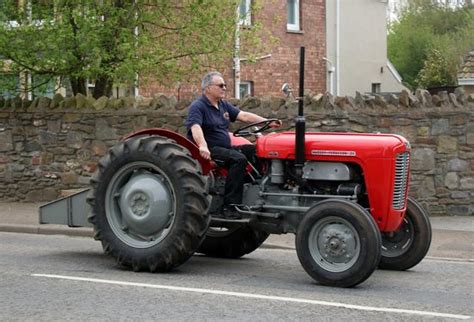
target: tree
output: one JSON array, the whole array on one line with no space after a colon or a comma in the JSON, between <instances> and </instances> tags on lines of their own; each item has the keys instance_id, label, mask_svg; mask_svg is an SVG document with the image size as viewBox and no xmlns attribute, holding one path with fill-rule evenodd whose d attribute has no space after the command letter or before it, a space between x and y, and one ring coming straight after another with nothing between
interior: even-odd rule
<instances>
[{"instance_id":1,"label":"tree","mask_svg":"<svg viewBox=\"0 0 474 322\"><path fill-rule=\"evenodd\" d=\"M177 1L159 0L71 0L33 1L36 5L28 5L30 0L24 0L25 6L18 6L16 0L0 1L2 8L0 15L0 55L8 65L8 71L15 73L24 72L69 80L74 94L79 93L86 94L86 79L95 83L93 97L111 94L112 85L134 85L137 81L138 74L141 82L151 79L165 84L188 77L194 74L204 67L218 67L232 56L236 11L239 0L181 0ZM246 31L246 37L253 38L257 33L257 29Z\"/></svg>"},{"instance_id":2,"label":"tree","mask_svg":"<svg viewBox=\"0 0 474 322\"><path fill-rule=\"evenodd\" d=\"M470 2L423 0L410 0L401 15L399 20L394 22L389 28L388 43L388 57L400 73L407 86L414 88L418 86L430 86L430 77L434 77L433 83L445 83L442 85L455 85L457 67L460 63L463 56L470 48L474 48L474 10ZM438 67L434 70L437 58L438 63L442 62L443 70ZM420 72L425 68L424 74ZM437 70L438 74L432 74Z\"/></svg>"}]
</instances>

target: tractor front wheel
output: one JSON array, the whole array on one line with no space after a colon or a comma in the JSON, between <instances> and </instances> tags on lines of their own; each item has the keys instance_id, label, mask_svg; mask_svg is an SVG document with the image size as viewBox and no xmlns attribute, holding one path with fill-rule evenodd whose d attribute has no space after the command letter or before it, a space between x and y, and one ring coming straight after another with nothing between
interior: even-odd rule
<instances>
[{"instance_id":1,"label":"tractor front wheel","mask_svg":"<svg viewBox=\"0 0 474 322\"><path fill-rule=\"evenodd\" d=\"M379 267L383 269L400 270L406 270L418 264L424 258L428 251L431 243L431 238L432 234L430 221L427 213L421 205L414 199L408 198L407 210L402 223L396 232L382 234L382 256Z\"/></svg>"},{"instance_id":2,"label":"tractor front wheel","mask_svg":"<svg viewBox=\"0 0 474 322\"><path fill-rule=\"evenodd\" d=\"M296 248L299 260L308 274L321 284L329 286L352 287L364 281L371 275L378 265L381 254L381 237L377 225L368 212L357 204L342 200L325 200L310 208L298 226L296 237Z\"/></svg>"}]
</instances>

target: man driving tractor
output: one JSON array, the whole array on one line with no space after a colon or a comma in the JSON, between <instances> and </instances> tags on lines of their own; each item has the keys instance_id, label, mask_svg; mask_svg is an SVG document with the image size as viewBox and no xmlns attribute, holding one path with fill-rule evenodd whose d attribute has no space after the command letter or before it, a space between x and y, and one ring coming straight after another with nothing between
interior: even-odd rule
<instances>
[{"instance_id":1,"label":"man driving tractor","mask_svg":"<svg viewBox=\"0 0 474 322\"><path fill-rule=\"evenodd\" d=\"M247 160L252 160L255 155L255 146L251 144L232 146L229 131L230 122L241 121L249 124L263 121L267 119L253 113L242 111L224 100L227 88L221 73L213 71L203 77L201 85L203 94L190 105L186 125L188 132L188 137L197 144L201 156L205 159L219 160L229 170L225 186L224 205L221 213L225 219L238 219L242 216L233 206L241 203ZM281 121L271 122L271 127L279 127L283 125Z\"/></svg>"}]
</instances>

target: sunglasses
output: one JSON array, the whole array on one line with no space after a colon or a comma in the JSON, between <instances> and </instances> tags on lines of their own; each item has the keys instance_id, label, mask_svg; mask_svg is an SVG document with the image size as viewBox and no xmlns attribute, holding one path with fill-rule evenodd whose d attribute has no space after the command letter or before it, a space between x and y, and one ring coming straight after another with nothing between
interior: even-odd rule
<instances>
[{"instance_id":1,"label":"sunglasses","mask_svg":"<svg viewBox=\"0 0 474 322\"><path fill-rule=\"evenodd\" d=\"M216 86L217 86L222 89L225 88L226 88L227 85L224 83L220 83L222 84L210 84Z\"/></svg>"}]
</instances>

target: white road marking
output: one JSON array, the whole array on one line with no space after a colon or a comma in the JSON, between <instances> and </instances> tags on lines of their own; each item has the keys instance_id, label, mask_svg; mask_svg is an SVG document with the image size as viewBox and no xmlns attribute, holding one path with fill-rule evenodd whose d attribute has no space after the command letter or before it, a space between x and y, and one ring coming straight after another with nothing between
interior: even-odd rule
<instances>
[{"instance_id":1,"label":"white road marking","mask_svg":"<svg viewBox=\"0 0 474 322\"><path fill-rule=\"evenodd\" d=\"M169 290L174 291L191 292L205 294L210 294L230 296L244 298L249 298L265 300L300 303L343 308L356 310L389 313L394 313L416 315L437 317L457 319L468 319L472 316L436 312L413 310L384 307L376 307L356 305L343 303L295 298L274 296L237 292L197 288L182 287L174 286L153 284L129 282L110 280L59 275L45 274L31 274L31 276L78 281L117 285Z\"/></svg>"},{"instance_id":2,"label":"white road marking","mask_svg":"<svg viewBox=\"0 0 474 322\"><path fill-rule=\"evenodd\" d=\"M424 258L431 261L446 262L451 262L465 264L472 263L470 264L474 263L474 259L459 258L443 257L437 257L427 256Z\"/></svg>"}]
</instances>

